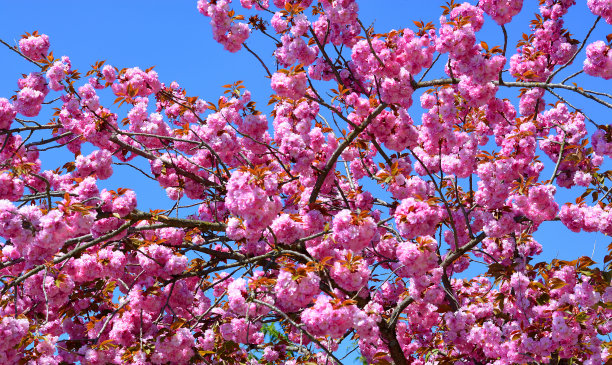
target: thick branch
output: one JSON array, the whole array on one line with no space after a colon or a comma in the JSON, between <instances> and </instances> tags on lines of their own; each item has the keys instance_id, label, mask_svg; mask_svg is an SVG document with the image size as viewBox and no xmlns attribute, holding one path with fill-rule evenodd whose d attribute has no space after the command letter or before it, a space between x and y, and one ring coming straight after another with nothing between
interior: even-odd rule
<instances>
[{"instance_id":1,"label":"thick branch","mask_svg":"<svg viewBox=\"0 0 612 365\"><path fill-rule=\"evenodd\" d=\"M54 265L76 256L88 248L89 248L114 237L128 228L133 223L129 220L117 229L110 232L78 247L59 257L58 257L51 261L51 264ZM9 288L17 285L22 282L26 279L32 276L46 268L48 264L42 264L35 267L23 275L17 278L11 282L2 290L3 295Z\"/></svg>"},{"instance_id":2,"label":"thick branch","mask_svg":"<svg viewBox=\"0 0 612 365\"><path fill-rule=\"evenodd\" d=\"M460 257L465 253L477 245L486 238L486 234L482 231L481 233L463 246L458 248L454 251L449 254L441 264L441 267L444 269L452 264L456 260Z\"/></svg>"},{"instance_id":3,"label":"thick branch","mask_svg":"<svg viewBox=\"0 0 612 365\"><path fill-rule=\"evenodd\" d=\"M167 224L174 227L193 228L198 228L203 231L211 231L224 232L226 229L226 225L222 223L203 221L191 219L185 219L169 217L164 215L157 215L137 210L133 211L123 219L138 220L154 220L158 222Z\"/></svg>"},{"instance_id":4,"label":"thick branch","mask_svg":"<svg viewBox=\"0 0 612 365\"><path fill-rule=\"evenodd\" d=\"M559 83L552 84L544 82L503 82L501 86L529 88L537 87L546 89L551 88L555 89L558 88L573 91L585 97L593 100L607 107L612 109L612 104L594 96L595 91L586 90L581 87ZM445 79L438 79L416 83L414 88L415 90L419 88L458 84L460 80L452 78L447 78ZM493 84L500 85L498 81L492 81Z\"/></svg>"},{"instance_id":5,"label":"thick branch","mask_svg":"<svg viewBox=\"0 0 612 365\"><path fill-rule=\"evenodd\" d=\"M42 66L38 63L25 55L18 50L17 47L14 47L9 44L3 40L1 39L0 38L0 43L1 43L13 51L18 54L22 57L40 68L42 68Z\"/></svg>"},{"instance_id":6,"label":"thick branch","mask_svg":"<svg viewBox=\"0 0 612 365\"><path fill-rule=\"evenodd\" d=\"M407 296L396 306L387 322L380 322L379 327L382 337L386 340L390 355L396 365L407 365L408 362L396 337L396 327L399 316L408 306L414 302L414 300L411 296Z\"/></svg>"},{"instance_id":7,"label":"thick branch","mask_svg":"<svg viewBox=\"0 0 612 365\"><path fill-rule=\"evenodd\" d=\"M340 145L336 149L322 170L318 177L309 200L309 204L315 203L324 181L329 173L334 167L336 162L342 153L372 121L378 115L387 107L387 103L382 103L374 110L372 114L352 131Z\"/></svg>"}]
</instances>

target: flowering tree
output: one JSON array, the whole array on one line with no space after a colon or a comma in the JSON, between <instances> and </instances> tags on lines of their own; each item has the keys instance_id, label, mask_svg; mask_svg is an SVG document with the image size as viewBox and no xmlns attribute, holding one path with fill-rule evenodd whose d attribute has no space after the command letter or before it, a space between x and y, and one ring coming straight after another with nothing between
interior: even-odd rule
<instances>
[{"instance_id":1,"label":"flowering tree","mask_svg":"<svg viewBox=\"0 0 612 365\"><path fill-rule=\"evenodd\" d=\"M612 331L611 254L598 266L590 257L536 262L544 246L533 238L542 223L550 220L571 230L612 234L611 171L605 171L606 158L612 157L612 128L594 122L585 110L576 109L585 98L610 109L612 95L567 82L581 73L609 80L612 76L611 36L605 40L588 39L597 25L612 24L612 1L587 0L593 15L584 39L576 40L564 27L563 19L575 0L540 0L539 12L514 49L504 28L522 8L522 0L480 0L477 5L446 3L439 24L416 21L406 29L377 33L358 19L358 4L353 0L258 0L240 0L241 9L229 0L198 0L197 10L211 20L214 38L232 53L244 49L254 55L274 90L265 116L240 81L226 86L226 94L212 103L191 95L176 82L165 84L153 69L121 68L98 62L82 76L66 57L54 57L47 34L25 34L17 46L0 41L30 63L15 95L0 98L0 332L0 363L47 364L238 364L342 364L341 353L356 345L364 362L376 364L612 364L608 334ZM97 182L113 176L113 164L123 164L158 183L175 205L146 211L137 208L135 185L100 190ZM53 170L42 170L41 162L55 146L74 152L75 160ZM266 59L244 43L256 32L276 42L273 59ZM501 26L499 45L491 46L476 39L485 21ZM35 120L43 107L54 107L51 121ZM518 101L501 98L502 90L517 90ZM560 201L560 188L574 195L571 202ZM100 100L105 93L116 99L107 106Z\"/></svg>"}]
</instances>

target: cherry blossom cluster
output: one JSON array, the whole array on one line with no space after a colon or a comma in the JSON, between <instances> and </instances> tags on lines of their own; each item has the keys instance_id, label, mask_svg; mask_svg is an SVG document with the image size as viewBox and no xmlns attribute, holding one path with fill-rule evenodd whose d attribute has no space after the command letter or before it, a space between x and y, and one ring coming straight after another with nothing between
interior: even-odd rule
<instances>
[{"instance_id":1,"label":"cherry blossom cluster","mask_svg":"<svg viewBox=\"0 0 612 365\"><path fill-rule=\"evenodd\" d=\"M31 73L24 78L18 81L18 85L20 89L15 102L15 108L17 112L27 117L34 117L38 115L42 107L42 104L46 96L49 92L44 77L37 73Z\"/></svg>"},{"instance_id":2,"label":"cherry blossom cluster","mask_svg":"<svg viewBox=\"0 0 612 365\"><path fill-rule=\"evenodd\" d=\"M198 0L198 9L201 14L211 18L211 23L214 39L223 45L225 49L231 52L236 52L241 49L243 42L249 37L250 31L246 23L233 21L229 7L231 0L212 1L202 0ZM243 6L249 7L252 2L246 2Z\"/></svg>"},{"instance_id":3,"label":"cherry blossom cluster","mask_svg":"<svg viewBox=\"0 0 612 365\"><path fill-rule=\"evenodd\" d=\"M229 212L238 216L232 220L237 224L236 232L232 234L233 239L247 238L254 239L259 237L263 229L271 224L281 208L281 201L275 193L278 188L276 180L273 173L269 173L263 172L263 176L254 176L252 172L236 170L229 179L227 197L225 203Z\"/></svg>"},{"instance_id":4,"label":"cherry blossom cluster","mask_svg":"<svg viewBox=\"0 0 612 365\"><path fill-rule=\"evenodd\" d=\"M301 320L310 332L318 336L324 336L328 335L334 337L340 337L349 328L353 326L353 316L356 306L344 303L339 303L326 296L319 296L312 307L304 310L301 315Z\"/></svg>"},{"instance_id":5,"label":"cherry blossom cluster","mask_svg":"<svg viewBox=\"0 0 612 365\"><path fill-rule=\"evenodd\" d=\"M39 364L217 364L337 364L347 342L352 342L368 363L489 363L496 364L568 362L597 365L609 361L612 303L609 275L611 252L599 263L588 257L538 263L538 255L549 249L549 240L536 234L543 225L563 224L571 231L612 235L612 204L606 160L612 156L612 129L597 122L571 98L585 97L606 107L606 93L555 83L556 73L579 78L582 65L586 74L609 80L610 47L601 40L586 46L584 64L572 65L579 44L564 27L563 19L575 0L542 0L536 17L515 49L504 25L519 19L523 1L495 0L447 4L438 25L421 22L384 33L359 20L359 5L354 0L243 0L233 9L231 0L199 0L196 9L210 20L214 39L230 52L240 51L249 36L275 40L268 56L256 53L269 78L264 81L273 94L263 109L240 81L224 86L225 92L217 101L206 101L149 68L120 68L99 61L81 76L69 57L54 58L47 35L27 33L13 50L30 60L16 92L0 100L0 330L5 340L0 346L0 362ZM152 209L131 182L112 179L124 169L149 177L171 201L167 209ZM481 41L490 17L507 37L491 45ZM49 149L66 148L75 158L48 168ZM590 10L610 23L608 1L587 1ZM49 124L38 121L47 102L54 112ZM517 99L502 99L501 88L516 90ZM548 105L543 97L560 100Z\"/></svg>"},{"instance_id":6,"label":"cherry blossom cluster","mask_svg":"<svg viewBox=\"0 0 612 365\"><path fill-rule=\"evenodd\" d=\"M277 298L276 302L279 308L284 311L293 312L297 311L305 307L312 302L314 297L319 293L319 286L320 278L313 272L308 272L302 275L297 270L294 274L290 271L284 270L278 274L276 283L274 289L275 294Z\"/></svg>"},{"instance_id":7,"label":"cherry blossom cluster","mask_svg":"<svg viewBox=\"0 0 612 365\"><path fill-rule=\"evenodd\" d=\"M0 98L0 130L5 129L3 130L9 129L16 114L17 113L14 106L10 101L5 98Z\"/></svg>"},{"instance_id":8,"label":"cherry blossom cluster","mask_svg":"<svg viewBox=\"0 0 612 365\"><path fill-rule=\"evenodd\" d=\"M585 152L581 145L587 134L584 115L578 112L570 113L566 104L558 104L557 106L541 114L541 120L545 126L550 132L555 131L555 134L550 134L540 141L540 148L549 156L552 161L560 161L558 169L559 174L557 178L559 186L566 187L570 187L574 185L584 186L588 186L592 178L591 171L601 164L601 158L594 154L590 160L577 162L562 157Z\"/></svg>"},{"instance_id":9,"label":"cherry blossom cluster","mask_svg":"<svg viewBox=\"0 0 612 365\"><path fill-rule=\"evenodd\" d=\"M71 71L71 61L67 56L63 56L60 60L54 62L54 64L50 67L46 73L46 75L48 82L49 88L54 91L58 91L62 90L64 86L61 83L69 72Z\"/></svg>"},{"instance_id":10,"label":"cherry blossom cluster","mask_svg":"<svg viewBox=\"0 0 612 365\"><path fill-rule=\"evenodd\" d=\"M597 41L587 46L587 57L584 63L584 71L591 76L601 77L607 80L612 78L612 52L610 52L610 46L606 45L604 41Z\"/></svg>"},{"instance_id":11,"label":"cherry blossom cluster","mask_svg":"<svg viewBox=\"0 0 612 365\"><path fill-rule=\"evenodd\" d=\"M576 45L567 32L563 27L564 23L562 18L571 6L576 5L574 0L557 2L545 1L540 7L541 18L531 24L533 32L523 43L516 54L510 58L510 71L512 75L520 79L526 80L545 81L551 74L555 66L567 64L576 51ZM522 95L520 111L524 116L536 110L536 106L541 109L543 101L543 89L534 89Z\"/></svg>"},{"instance_id":12,"label":"cherry blossom cluster","mask_svg":"<svg viewBox=\"0 0 612 365\"><path fill-rule=\"evenodd\" d=\"M486 13L499 25L503 25L510 22L514 16L518 14L522 10L523 0L486 0L479 2L479 5L483 10Z\"/></svg>"},{"instance_id":13,"label":"cherry blossom cluster","mask_svg":"<svg viewBox=\"0 0 612 365\"><path fill-rule=\"evenodd\" d=\"M587 0L587 5L593 14L603 17L608 24L612 24L612 5L608 1L602 0Z\"/></svg>"},{"instance_id":14,"label":"cherry blossom cluster","mask_svg":"<svg viewBox=\"0 0 612 365\"><path fill-rule=\"evenodd\" d=\"M39 34L34 34L20 39L19 44L19 50L27 57L33 60L37 61L46 58L49 50L50 44L48 35L44 34Z\"/></svg>"},{"instance_id":15,"label":"cherry blossom cluster","mask_svg":"<svg viewBox=\"0 0 612 365\"><path fill-rule=\"evenodd\" d=\"M481 29L484 22L483 11L479 8L465 3L456 7L450 12L448 21L445 17L441 18L440 36L436 40L436 51L449 54L451 62L447 66L447 72L450 76L460 78L458 89L467 102L477 107L484 104L494 96L498 88L490 82L498 78L499 73L507 61L503 55L491 55L481 53L482 46L476 44L476 33Z\"/></svg>"}]
</instances>

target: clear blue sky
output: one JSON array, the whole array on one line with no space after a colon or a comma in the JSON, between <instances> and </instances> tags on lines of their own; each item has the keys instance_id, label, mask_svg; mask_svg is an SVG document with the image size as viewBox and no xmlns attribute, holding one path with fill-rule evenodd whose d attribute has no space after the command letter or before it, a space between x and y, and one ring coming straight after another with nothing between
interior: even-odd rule
<instances>
[{"instance_id":1,"label":"clear blue sky","mask_svg":"<svg viewBox=\"0 0 612 365\"><path fill-rule=\"evenodd\" d=\"M216 100L222 92L222 85L242 79L264 112L271 90L262 70L253 57L244 50L232 55L211 39L209 20L196 11L196 1L75 1L39 1L3 1L0 6L0 38L14 45L23 33L36 30L49 35L55 56L69 55L74 67L84 72L94 62L102 59L119 68L138 66L143 69L155 65L162 81L168 84L175 79L187 90L189 95L196 95L208 100ZM375 21L376 32L385 32L393 28L413 27L412 20L432 21L438 27L441 1L385 0L359 0L361 19L366 26ZM610 239L600 234L572 234L558 222L544 224L537 237L543 245L546 259L555 257L571 259L581 255L590 255L596 243L594 259L601 260ZM1 45L0 53L0 97L9 97L17 88L16 82L22 73L35 71L29 64ZM139 209L155 208L163 192L151 185L144 189L132 184L146 184L133 174L120 173L104 183L103 187L116 188L120 186L134 187L139 197ZM595 18L587 10L585 1L579 0L566 19L572 34L581 40ZM511 53L522 31L528 31L528 22L536 10L534 1L527 0L517 23L507 27L510 36L509 49ZM477 35L492 45L501 44L501 30L487 17L487 26ZM601 123L607 123L609 116L603 109L583 99L574 99L579 107L592 108L591 118ZM248 41L252 49L263 49L262 55L272 64L269 57L272 50L269 44L264 44L261 37L254 37ZM610 26L602 22L590 40L604 39L606 34L612 32ZM70 155L54 154L50 159L43 159L46 168L55 168L57 161ZM604 83L589 76L577 79L604 90ZM565 191L561 197L567 199L575 195ZM583 55L576 60L578 65L582 65ZM413 118L418 121L421 117L413 112ZM555 101L550 95L546 100L551 103ZM125 105L120 114L128 112ZM45 121L42 115L38 120Z\"/></svg>"}]
</instances>

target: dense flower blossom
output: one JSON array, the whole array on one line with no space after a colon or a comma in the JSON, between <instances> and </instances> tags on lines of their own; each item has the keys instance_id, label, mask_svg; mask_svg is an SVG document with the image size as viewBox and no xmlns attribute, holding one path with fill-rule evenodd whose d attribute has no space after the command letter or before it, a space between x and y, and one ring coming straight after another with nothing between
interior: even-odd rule
<instances>
[{"instance_id":1,"label":"dense flower blossom","mask_svg":"<svg viewBox=\"0 0 612 365\"><path fill-rule=\"evenodd\" d=\"M233 22L229 13L229 6L231 0L212 1L198 0L198 9L200 13L211 18L211 23L213 30L213 36L215 40L224 45L225 49L231 52L236 52L241 49L243 42L249 37L250 33L249 27L246 23L238 22ZM247 3L242 5L248 7Z\"/></svg>"},{"instance_id":2,"label":"dense flower blossom","mask_svg":"<svg viewBox=\"0 0 612 365\"><path fill-rule=\"evenodd\" d=\"M273 195L278 187L273 174L267 174L262 177L255 177L251 173L244 171L235 171L229 180L227 197L225 201L226 206L231 213L236 215L243 219L247 230L251 234L259 236L264 228L270 225L273 221L280 209L280 200Z\"/></svg>"},{"instance_id":3,"label":"dense flower blossom","mask_svg":"<svg viewBox=\"0 0 612 365\"><path fill-rule=\"evenodd\" d=\"M284 270L279 273L275 287L276 301L278 307L289 312L296 311L305 307L312 302L318 292L320 279L314 272L300 273L300 267L298 267L296 273Z\"/></svg>"},{"instance_id":4,"label":"dense flower blossom","mask_svg":"<svg viewBox=\"0 0 612 365\"><path fill-rule=\"evenodd\" d=\"M24 189L24 181L20 179L15 177L8 173L2 173L0 176L0 199L7 199L11 201L15 201L19 199L23 195Z\"/></svg>"},{"instance_id":5,"label":"dense flower blossom","mask_svg":"<svg viewBox=\"0 0 612 365\"><path fill-rule=\"evenodd\" d=\"M16 116L16 112L12 104L8 100L4 98L0 98L0 130L5 129L9 129L14 117Z\"/></svg>"},{"instance_id":6,"label":"dense flower blossom","mask_svg":"<svg viewBox=\"0 0 612 365\"><path fill-rule=\"evenodd\" d=\"M71 70L71 61L67 56L63 56L60 60L54 62L52 66L46 71L46 76L49 81L49 87L51 90L58 91L62 90L64 86L60 83Z\"/></svg>"},{"instance_id":7,"label":"dense flower blossom","mask_svg":"<svg viewBox=\"0 0 612 365\"><path fill-rule=\"evenodd\" d=\"M117 81L111 85L113 92L117 95L127 95L128 87L135 91L137 96L147 96L156 93L161 87L161 83L159 82L157 72L150 70L147 72L141 70L137 67L126 69L125 73L119 75Z\"/></svg>"},{"instance_id":8,"label":"dense flower blossom","mask_svg":"<svg viewBox=\"0 0 612 365\"><path fill-rule=\"evenodd\" d=\"M32 73L23 78L18 81L18 85L21 90L17 93L17 98L14 105L17 112L28 117L33 117L39 114L45 97L49 93L44 77L37 73Z\"/></svg>"},{"instance_id":9,"label":"dense flower blossom","mask_svg":"<svg viewBox=\"0 0 612 365\"><path fill-rule=\"evenodd\" d=\"M587 57L584 63L584 70L588 75L601 77L607 80L612 78L612 53L609 46L602 41L597 41L587 46Z\"/></svg>"},{"instance_id":10,"label":"dense flower blossom","mask_svg":"<svg viewBox=\"0 0 612 365\"><path fill-rule=\"evenodd\" d=\"M315 335L319 336L323 336L327 335L335 337L345 332L352 324L352 320L355 309L355 305L349 305L339 306L332 302L330 298L325 296L319 296L316 300L314 306L303 311L301 316L302 322L306 325L308 330Z\"/></svg>"},{"instance_id":11,"label":"dense flower blossom","mask_svg":"<svg viewBox=\"0 0 612 365\"><path fill-rule=\"evenodd\" d=\"M28 330L29 324L28 320L24 318L18 319L8 316L4 316L0 323L0 330L3 336L2 347L0 347L0 359L6 362L13 362L18 360L19 354L15 349L15 348L26 334Z\"/></svg>"},{"instance_id":12,"label":"dense flower blossom","mask_svg":"<svg viewBox=\"0 0 612 365\"><path fill-rule=\"evenodd\" d=\"M76 158L75 165L77 169L74 175L78 177L86 177L92 174L96 174L96 177L101 180L105 180L111 176L113 172L112 166L112 154L107 150L97 150L86 156L81 155Z\"/></svg>"},{"instance_id":13,"label":"dense flower blossom","mask_svg":"<svg viewBox=\"0 0 612 365\"><path fill-rule=\"evenodd\" d=\"M425 236L416 240L416 243L408 241L399 243L397 249L397 255L400 262L404 267L399 271L408 277L419 277L435 267L437 260L436 249L437 251L437 243L433 237Z\"/></svg>"},{"instance_id":14,"label":"dense flower blossom","mask_svg":"<svg viewBox=\"0 0 612 365\"><path fill-rule=\"evenodd\" d=\"M334 240L344 247L354 251L358 251L366 247L370 242L374 234L375 223L372 217L356 217L348 210L341 210L333 219Z\"/></svg>"},{"instance_id":15,"label":"dense flower blossom","mask_svg":"<svg viewBox=\"0 0 612 365\"><path fill-rule=\"evenodd\" d=\"M479 6L489 15L493 18L497 24L502 25L510 22L515 15L521 10L523 4L523 0L487 0L479 2Z\"/></svg>"},{"instance_id":16,"label":"dense flower blossom","mask_svg":"<svg viewBox=\"0 0 612 365\"><path fill-rule=\"evenodd\" d=\"M307 79L305 73L301 72L294 75L288 75L280 72L276 72L272 77L271 82L271 88L277 92L279 96L286 97L292 99L298 99L304 95L306 91L307 85Z\"/></svg>"},{"instance_id":17,"label":"dense flower blossom","mask_svg":"<svg viewBox=\"0 0 612 365\"><path fill-rule=\"evenodd\" d=\"M588 7L593 14L603 17L608 24L612 24L612 5L609 1L603 0L588 0L587 3Z\"/></svg>"},{"instance_id":18,"label":"dense flower blossom","mask_svg":"<svg viewBox=\"0 0 612 365\"><path fill-rule=\"evenodd\" d=\"M565 226L569 231L612 235L612 199L608 158L612 157L612 129L571 96L586 97L608 108L605 89L575 87L565 82L590 75L610 80L610 42L574 39L564 20L576 0L540 0L536 14L514 48L511 37L489 40L488 32L502 25L504 37L521 10L522 0L490 0L447 4L438 23L417 21L392 31L359 19L359 2L352 0L198 0L197 10L211 21L212 37L230 52L247 49L267 73L268 108L239 81L225 85L222 97L207 100L150 68L114 66L98 61L81 74L66 55L55 59L45 35L27 33L11 53L30 67L17 81L18 90L0 100L0 330L0 363L165 364L209 363L332 364L350 341L367 363L468 364L560 363L600 364L610 362L612 290L609 284L610 248L596 248L581 258L537 257L551 247L541 228ZM156 183L172 202L153 201L148 185L134 189L131 171ZM610 1L588 0L591 13L611 23ZM272 43L263 54L244 42L259 31ZM51 155L59 147L75 159Z\"/></svg>"},{"instance_id":19,"label":"dense flower blossom","mask_svg":"<svg viewBox=\"0 0 612 365\"><path fill-rule=\"evenodd\" d=\"M405 198L401 203L396 210L394 216L400 232L403 237L410 239L419 236L430 235L434 233L437 225L441 218L441 209L437 206L433 206L424 201L415 200L414 198Z\"/></svg>"},{"instance_id":20,"label":"dense flower blossom","mask_svg":"<svg viewBox=\"0 0 612 365\"><path fill-rule=\"evenodd\" d=\"M50 45L49 38L46 34L35 34L25 38L22 38L19 42L19 50L27 57L33 60L38 61L45 58L47 56Z\"/></svg>"}]
</instances>

